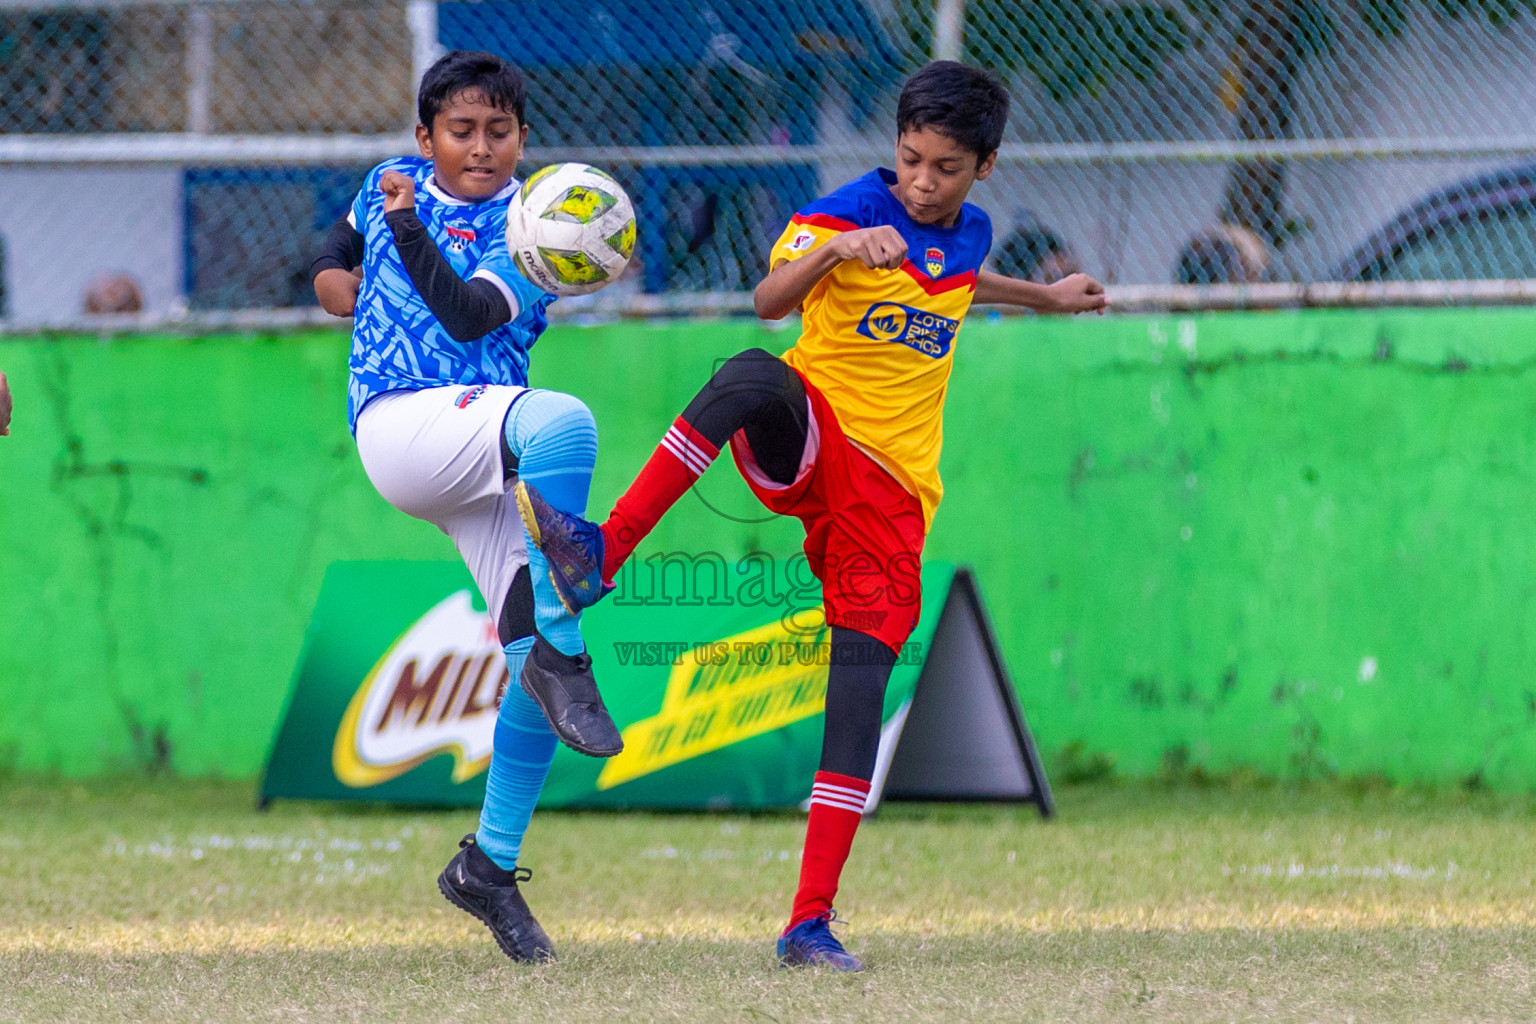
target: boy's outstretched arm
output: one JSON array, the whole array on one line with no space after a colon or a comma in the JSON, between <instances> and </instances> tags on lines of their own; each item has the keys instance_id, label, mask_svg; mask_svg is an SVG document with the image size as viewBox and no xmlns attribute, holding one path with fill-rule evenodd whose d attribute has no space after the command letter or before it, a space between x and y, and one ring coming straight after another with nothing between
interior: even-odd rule
<instances>
[{"instance_id":1,"label":"boy's outstretched arm","mask_svg":"<svg viewBox=\"0 0 1536 1024\"><path fill-rule=\"evenodd\" d=\"M1102 312L1109 304L1103 285L1086 274L1072 274L1050 285L1044 285L1008 277L988 271L978 272L973 302L980 304L1005 304L1022 306L1044 314Z\"/></svg>"},{"instance_id":2,"label":"boy's outstretched arm","mask_svg":"<svg viewBox=\"0 0 1536 1024\"><path fill-rule=\"evenodd\" d=\"M361 281L361 266L365 245L363 237L346 217L341 217L331 228L321 253L313 262L310 269L311 283L318 301L328 314L338 316L353 316Z\"/></svg>"},{"instance_id":3,"label":"boy's outstretched arm","mask_svg":"<svg viewBox=\"0 0 1536 1024\"><path fill-rule=\"evenodd\" d=\"M843 232L801 258L782 264L768 274L754 290L754 308L760 319L779 320L798 308L823 277L845 260L857 259L872 269L894 270L902 265L907 253L907 244L897 230L887 224L875 227Z\"/></svg>"},{"instance_id":4,"label":"boy's outstretched arm","mask_svg":"<svg viewBox=\"0 0 1536 1024\"><path fill-rule=\"evenodd\" d=\"M414 181L398 171L386 171L380 179L380 188L385 195L385 219L392 232L404 266L418 292L440 324L455 341L465 342L474 340L511 321L513 314L511 303L497 286L484 279L463 280L450 265L415 212Z\"/></svg>"}]
</instances>

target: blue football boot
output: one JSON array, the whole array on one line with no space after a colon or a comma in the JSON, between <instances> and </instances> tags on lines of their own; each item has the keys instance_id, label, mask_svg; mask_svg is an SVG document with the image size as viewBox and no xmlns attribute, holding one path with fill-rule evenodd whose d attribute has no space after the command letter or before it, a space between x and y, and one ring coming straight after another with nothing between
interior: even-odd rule
<instances>
[{"instance_id":1,"label":"blue football boot","mask_svg":"<svg viewBox=\"0 0 1536 1024\"><path fill-rule=\"evenodd\" d=\"M598 524L555 508L547 503L537 489L519 480L514 488L518 510L530 538L543 553L550 567L550 577L561 603L573 615L596 603L615 587L603 583L604 538Z\"/></svg>"},{"instance_id":2,"label":"blue football boot","mask_svg":"<svg viewBox=\"0 0 1536 1024\"><path fill-rule=\"evenodd\" d=\"M831 932L830 925L838 920L834 912L804 921L792 928L778 940L777 953L780 966L825 966L839 971L856 972L865 970L863 962L848 952Z\"/></svg>"}]
</instances>

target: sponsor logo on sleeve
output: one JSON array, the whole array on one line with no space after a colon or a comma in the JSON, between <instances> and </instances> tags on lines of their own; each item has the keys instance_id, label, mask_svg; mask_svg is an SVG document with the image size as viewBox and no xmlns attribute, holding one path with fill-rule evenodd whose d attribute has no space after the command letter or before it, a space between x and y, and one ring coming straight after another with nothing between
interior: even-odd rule
<instances>
[{"instance_id":1,"label":"sponsor logo on sleeve","mask_svg":"<svg viewBox=\"0 0 1536 1024\"><path fill-rule=\"evenodd\" d=\"M349 704L333 743L332 764L337 780L350 787L361 788L388 782L438 754L451 753L454 759L452 779L458 784L484 771L489 764L500 697L510 677L496 628L485 611L475 611L469 590L461 590L436 605L400 635L365 677Z\"/></svg>"},{"instance_id":2,"label":"sponsor logo on sleeve","mask_svg":"<svg viewBox=\"0 0 1536 1024\"><path fill-rule=\"evenodd\" d=\"M462 410L479 398L488 390L488 385L478 385L465 390L456 398L454 403L457 408Z\"/></svg>"},{"instance_id":3,"label":"sponsor logo on sleeve","mask_svg":"<svg viewBox=\"0 0 1536 1024\"><path fill-rule=\"evenodd\" d=\"M808 230L802 230L794 236L794 238L785 244L785 248L792 252L799 252L807 250L815 241L815 237L814 233Z\"/></svg>"},{"instance_id":4,"label":"sponsor logo on sleeve","mask_svg":"<svg viewBox=\"0 0 1536 1024\"><path fill-rule=\"evenodd\" d=\"M945 357L949 352L960 322L921 309L891 302L880 302L869 306L857 329L858 333L877 341L899 343L935 359Z\"/></svg>"}]
</instances>

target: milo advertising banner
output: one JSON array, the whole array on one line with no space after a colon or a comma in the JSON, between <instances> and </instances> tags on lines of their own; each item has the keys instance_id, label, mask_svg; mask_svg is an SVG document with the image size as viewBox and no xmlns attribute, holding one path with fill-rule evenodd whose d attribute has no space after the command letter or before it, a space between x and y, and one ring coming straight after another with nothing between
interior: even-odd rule
<instances>
[{"instance_id":1,"label":"milo advertising banner","mask_svg":"<svg viewBox=\"0 0 1536 1024\"><path fill-rule=\"evenodd\" d=\"M798 805L807 799L819 759L830 639L804 559L779 563L755 555L732 567L720 559L682 559L675 565L660 556L627 566L617 593L582 617L597 680L626 745L621 755L601 761L559 748L540 802L543 807L763 808ZM333 564L327 572L261 790L261 799L290 798L479 806L501 694L511 681L494 625L466 570L458 563L357 562ZM870 810L883 798L1016 800L1051 810L1049 787L969 571L931 562L923 567L923 616L891 676Z\"/></svg>"}]
</instances>

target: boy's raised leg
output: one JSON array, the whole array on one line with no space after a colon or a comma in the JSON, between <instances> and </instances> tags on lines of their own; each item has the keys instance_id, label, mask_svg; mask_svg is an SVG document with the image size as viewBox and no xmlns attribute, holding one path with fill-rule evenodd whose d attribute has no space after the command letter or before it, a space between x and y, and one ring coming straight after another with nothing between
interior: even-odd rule
<instances>
[{"instance_id":1,"label":"boy's raised leg","mask_svg":"<svg viewBox=\"0 0 1536 1024\"><path fill-rule=\"evenodd\" d=\"M777 412L773 432L776 443L757 454L772 463L763 467L776 481L787 483L795 478L805 443L808 417L805 389L796 372L779 358L761 349L750 349L726 359L673 423L632 483L620 497L608 519L600 525L579 517L532 480L517 485L518 507L531 538L546 557L553 572L551 580L567 610L573 613L592 605L610 590L617 570L670 509L714 461L729 438L768 410Z\"/></svg>"},{"instance_id":2,"label":"boy's raised leg","mask_svg":"<svg viewBox=\"0 0 1536 1024\"><path fill-rule=\"evenodd\" d=\"M579 611L567 607L555 585L548 561L531 534L528 549L536 632L518 680L522 689L540 708L559 739L578 752L604 758L621 752L624 743L598 692L580 630ZM578 399L554 391L530 390L513 404L504 424L507 447L515 459L519 485L526 483L536 487L553 508L578 516L585 510L597 445L596 427L590 412Z\"/></svg>"}]
</instances>

